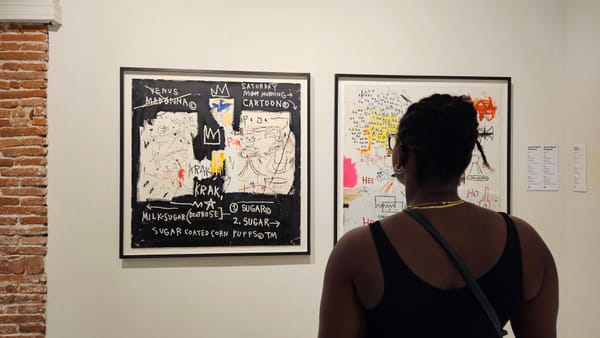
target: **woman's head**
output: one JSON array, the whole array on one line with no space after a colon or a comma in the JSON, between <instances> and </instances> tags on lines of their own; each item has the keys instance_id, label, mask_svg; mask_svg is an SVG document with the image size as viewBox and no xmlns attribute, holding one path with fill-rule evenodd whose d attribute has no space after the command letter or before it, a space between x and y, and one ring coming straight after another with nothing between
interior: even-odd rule
<instances>
[{"instance_id":1,"label":"woman's head","mask_svg":"<svg viewBox=\"0 0 600 338\"><path fill-rule=\"evenodd\" d=\"M398 140L402 150L408 156L402 156L398 165L405 165L409 157L415 162L415 178L419 183L450 182L459 179L470 162L473 149L477 145L485 165L488 166L486 157L478 141L478 123L475 109L467 96L452 96L444 94L435 94L410 105L400 121L398 131Z\"/></svg>"}]
</instances>

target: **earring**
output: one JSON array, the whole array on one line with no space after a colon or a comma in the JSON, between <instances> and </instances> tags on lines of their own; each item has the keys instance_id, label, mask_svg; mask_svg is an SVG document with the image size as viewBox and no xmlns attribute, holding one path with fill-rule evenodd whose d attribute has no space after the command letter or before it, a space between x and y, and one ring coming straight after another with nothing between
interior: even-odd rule
<instances>
[{"instance_id":1,"label":"earring","mask_svg":"<svg viewBox=\"0 0 600 338\"><path fill-rule=\"evenodd\" d=\"M403 166L401 164L398 168L398 165L396 165L392 168L394 169L394 173L393 177L396 177L404 173L405 170Z\"/></svg>"}]
</instances>

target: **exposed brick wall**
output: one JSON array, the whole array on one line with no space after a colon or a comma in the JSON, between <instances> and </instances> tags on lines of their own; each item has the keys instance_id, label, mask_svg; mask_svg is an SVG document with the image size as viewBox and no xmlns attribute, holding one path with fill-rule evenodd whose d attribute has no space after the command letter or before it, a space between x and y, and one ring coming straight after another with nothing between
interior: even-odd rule
<instances>
[{"instance_id":1,"label":"exposed brick wall","mask_svg":"<svg viewBox=\"0 0 600 338\"><path fill-rule=\"evenodd\" d=\"M47 249L47 136L46 99L48 56L48 30L46 25L33 26L0 24L0 337L25 338L45 338L46 324L46 277L44 260Z\"/></svg>"}]
</instances>

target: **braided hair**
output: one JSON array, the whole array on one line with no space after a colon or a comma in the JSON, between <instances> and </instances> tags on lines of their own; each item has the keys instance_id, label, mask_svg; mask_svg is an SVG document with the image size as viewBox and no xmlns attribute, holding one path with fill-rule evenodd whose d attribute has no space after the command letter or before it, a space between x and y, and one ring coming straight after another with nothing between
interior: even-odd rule
<instances>
[{"instance_id":1,"label":"braided hair","mask_svg":"<svg viewBox=\"0 0 600 338\"><path fill-rule=\"evenodd\" d=\"M473 105L467 96L453 96L445 94L435 94L410 105L400 121L398 131L398 137L404 151L409 151L416 161L416 180L420 182L446 182L460 178L470 162L473 149L477 146L485 166L489 168L489 164L479 141L477 114Z\"/></svg>"}]
</instances>

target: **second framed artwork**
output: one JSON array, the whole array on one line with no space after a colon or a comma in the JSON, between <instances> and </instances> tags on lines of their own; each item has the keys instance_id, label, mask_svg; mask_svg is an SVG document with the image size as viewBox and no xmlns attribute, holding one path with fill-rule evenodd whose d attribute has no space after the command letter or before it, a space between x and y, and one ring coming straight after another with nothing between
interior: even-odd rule
<instances>
[{"instance_id":1,"label":"second framed artwork","mask_svg":"<svg viewBox=\"0 0 600 338\"><path fill-rule=\"evenodd\" d=\"M510 149L511 81L510 77L399 76L388 75L335 74L335 125L336 129L335 148L335 216L334 241L353 228L366 225L406 208L404 188L392 175L391 155L387 149L388 136L396 133L400 119L410 105L434 93L468 96L475 107L479 124L479 139L492 170L485 167L477 150L473 150L472 159L465 172L459 190L460 197L469 202L494 210L508 212L510 205Z\"/></svg>"},{"instance_id":2,"label":"second framed artwork","mask_svg":"<svg viewBox=\"0 0 600 338\"><path fill-rule=\"evenodd\" d=\"M268 254L309 254L309 249L309 114L309 73L247 72L134 68L121 68L121 199L120 258L192 255Z\"/></svg>"}]
</instances>

